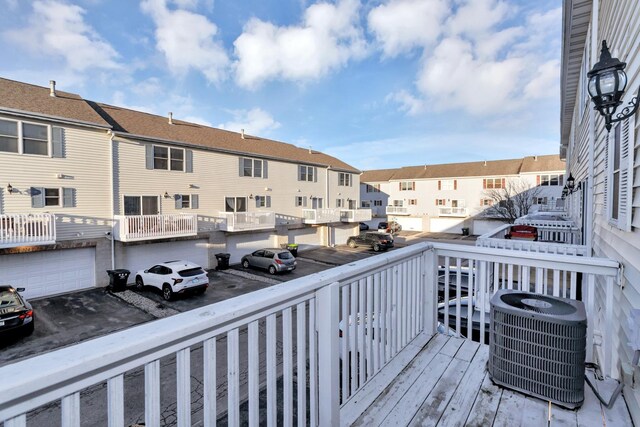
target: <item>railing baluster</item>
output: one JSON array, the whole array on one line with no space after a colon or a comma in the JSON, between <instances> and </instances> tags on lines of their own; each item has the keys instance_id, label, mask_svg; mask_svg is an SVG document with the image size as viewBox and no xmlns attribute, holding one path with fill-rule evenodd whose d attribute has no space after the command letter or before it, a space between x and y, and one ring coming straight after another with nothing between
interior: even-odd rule
<instances>
[{"instance_id":1,"label":"railing baluster","mask_svg":"<svg viewBox=\"0 0 640 427\"><path fill-rule=\"evenodd\" d=\"M367 329L366 332L367 336L365 342L366 343L365 350L365 365L366 369L364 369L366 377L365 382L373 373L373 348L374 340L378 338L378 335L374 335L373 328L375 320L374 316L378 317L376 312L374 315L373 308L373 279L371 275L366 278L366 325Z\"/></svg>"},{"instance_id":2,"label":"railing baluster","mask_svg":"<svg viewBox=\"0 0 640 427\"><path fill-rule=\"evenodd\" d=\"M292 347L292 311L290 307L283 310L282 318L283 344L283 425L286 427L291 427L293 420L293 389L293 384Z\"/></svg>"},{"instance_id":3,"label":"railing baluster","mask_svg":"<svg viewBox=\"0 0 640 427\"><path fill-rule=\"evenodd\" d=\"M365 338L366 324L369 320L365 318L366 314L365 309L365 280L361 278L358 282L358 308L356 320L357 320L358 340L357 352L358 356L358 363L357 367L358 375L358 383L357 388L362 387L365 381L366 345L366 341L369 337Z\"/></svg>"},{"instance_id":4,"label":"railing baluster","mask_svg":"<svg viewBox=\"0 0 640 427\"><path fill-rule=\"evenodd\" d=\"M358 323L357 304L357 282L353 282L351 285L350 295L351 299L351 304L349 316L346 321L349 329L349 353L345 357L350 357L350 364L348 368L350 379L349 396L353 395L356 389L357 377L356 378L357 370L358 355L357 338L357 331L356 327Z\"/></svg>"},{"instance_id":5,"label":"railing baluster","mask_svg":"<svg viewBox=\"0 0 640 427\"><path fill-rule=\"evenodd\" d=\"M214 337L204 341L203 347L204 371L203 375L204 387L204 427L212 427L216 425L217 411L217 395L216 372L217 364L216 341L216 337Z\"/></svg>"},{"instance_id":6,"label":"railing baluster","mask_svg":"<svg viewBox=\"0 0 640 427\"><path fill-rule=\"evenodd\" d=\"M571 271L570 274L570 298L572 299L576 299L577 289L578 284L577 283L577 274L575 271Z\"/></svg>"},{"instance_id":7,"label":"railing baluster","mask_svg":"<svg viewBox=\"0 0 640 427\"><path fill-rule=\"evenodd\" d=\"M558 297L560 296L560 272L558 269L554 269L553 272L553 296Z\"/></svg>"},{"instance_id":8,"label":"railing baluster","mask_svg":"<svg viewBox=\"0 0 640 427\"><path fill-rule=\"evenodd\" d=\"M613 343L614 330L615 330L613 322L614 322L614 284L613 277L606 277L605 290L605 320L604 328L601 328L604 341L604 374L617 379L618 376L613 365L614 348Z\"/></svg>"},{"instance_id":9,"label":"railing baluster","mask_svg":"<svg viewBox=\"0 0 640 427\"><path fill-rule=\"evenodd\" d=\"M248 361L248 395L249 417L248 421L250 426L259 426L259 382L260 384L259 357L260 352L259 343L259 321L252 321L248 327L248 345L247 349Z\"/></svg>"},{"instance_id":10,"label":"railing baluster","mask_svg":"<svg viewBox=\"0 0 640 427\"><path fill-rule=\"evenodd\" d=\"M349 355L351 330L350 326L351 324L350 320L351 320L349 311L350 293L350 286L349 285L341 287L342 296L341 300L342 312L341 316L342 326L339 332L342 338L341 343L342 385L342 402L344 403L349 395L349 366L350 360Z\"/></svg>"},{"instance_id":11,"label":"railing baluster","mask_svg":"<svg viewBox=\"0 0 640 427\"><path fill-rule=\"evenodd\" d=\"M339 388L338 367L338 337L336 333L338 326L339 284L336 282L322 288L316 292L318 307L317 317L322 321L315 320L318 328L318 338L319 346L318 350L319 364L318 370L323 374L319 377L319 426L330 426L339 425L340 420L338 395L335 391ZM355 363L351 370L357 369Z\"/></svg>"},{"instance_id":12,"label":"railing baluster","mask_svg":"<svg viewBox=\"0 0 640 427\"><path fill-rule=\"evenodd\" d=\"M160 425L160 360L156 360L145 364L145 425L154 426Z\"/></svg>"},{"instance_id":13,"label":"railing baluster","mask_svg":"<svg viewBox=\"0 0 640 427\"><path fill-rule=\"evenodd\" d=\"M586 298L586 310L588 322L587 323L587 337L586 358L586 362L594 362L595 359L593 353L593 342L595 327L594 323L598 321L595 309L595 296L596 292L595 287L595 275L590 274L585 278L583 278L583 298ZM572 282L571 289L572 295L575 291L575 282ZM599 325L601 331L602 325ZM585 285L587 289L585 293ZM606 334L609 331L605 331Z\"/></svg>"},{"instance_id":14,"label":"railing baluster","mask_svg":"<svg viewBox=\"0 0 640 427\"><path fill-rule=\"evenodd\" d=\"M391 288L392 294L391 298L392 310L392 323L391 328L392 334L391 357L395 356L397 352L398 347L399 327L398 321L399 315L398 299L397 276L397 266L393 266L391 269Z\"/></svg>"},{"instance_id":15,"label":"railing baluster","mask_svg":"<svg viewBox=\"0 0 640 427\"><path fill-rule=\"evenodd\" d=\"M296 327L297 363L297 401L298 405L297 410L298 427L302 427L306 426L306 369L307 362L306 351L306 303L298 303L296 310L296 319L297 323Z\"/></svg>"},{"instance_id":16,"label":"railing baluster","mask_svg":"<svg viewBox=\"0 0 640 427\"><path fill-rule=\"evenodd\" d=\"M176 360L177 376L177 423L179 427L187 427L191 426L191 390L190 381L191 377L190 372L190 349L186 348L177 352Z\"/></svg>"},{"instance_id":17,"label":"railing baluster","mask_svg":"<svg viewBox=\"0 0 640 427\"><path fill-rule=\"evenodd\" d=\"M267 386L267 426L277 426L277 390L276 377L277 373L276 358L276 342L277 338L276 333L276 314L272 314L267 316L266 325L266 334L267 332L266 343L267 348L266 351Z\"/></svg>"},{"instance_id":18,"label":"railing baluster","mask_svg":"<svg viewBox=\"0 0 640 427\"><path fill-rule=\"evenodd\" d=\"M393 314L392 295L390 275L390 268L387 268L383 271L382 276L384 288L385 314L385 322L384 326L385 330L384 351L385 356L384 360L385 364L391 357L392 352L391 351L392 347L393 333L391 328L393 327L392 320Z\"/></svg>"},{"instance_id":19,"label":"railing baluster","mask_svg":"<svg viewBox=\"0 0 640 427\"><path fill-rule=\"evenodd\" d=\"M4 427L26 427L26 415L23 414L13 418L4 421Z\"/></svg>"},{"instance_id":20,"label":"railing baluster","mask_svg":"<svg viewBox=\"0 0 640 427\"><path fill-rule=\"evenodd\" d=\"M373 359L373 368L375 373L380 369L381 351L381 343L384 347L384 336L383 332L384 328L384 315L382 311L383 304L381 304L381 274L378 272L373 275L374 305L373 309L375 320L374 340Z\"/></svg>"},{"instance_id":21,"label":"railing baluster","mask_svg":"<svg viewBox=\"0 0 640 427\"><path fill-rule=\"evenodd\" d=\"M318 377L317 354L317 333L316 304L316 299L314 298L309 301L309 359L310 411L310 416L309 421L310 427L314 427L318 425L318 398Z\"/></svg>"},{"instance_id":22,"label":"railing baluster","mask_svg":"<svg viewBox=\"0 0 640 427\"><path fill-rule=\"evenodd\" d=\"M62 426L67 427L80 427L80 394L81 393L77 392L70 395L63 397L61 403L61 414Z\"/></svg>"},{"instance_id":23,"label":"railing baluster","mask_svg":"<svg viewBox=\"0 0 640 427\"><path fill-rule=\"evenodd\" d=\"M485 344L485 320L486 298L488 291L488 279L487 275L489 270L488 268L487 261L482 261L480 264L480 275L479 292L478 303L480 314L480 334L479 341L481 344ZM472 317L472 313L471 311L472 305L470 300L468 306L467 333L468 337L473 337Z\"/></svg>"},{"instance_id":24,"label":"railing baluster","mask_svg":"<svg viewBox=\"0 0 640 427\"><path fill-rule=\"evenodd\" d=\"M108 409L107 413L108 417L108 427L124 427L124 375L118 375L108 380L107 384L108 394Z\"/></svg>"}]
</instances>

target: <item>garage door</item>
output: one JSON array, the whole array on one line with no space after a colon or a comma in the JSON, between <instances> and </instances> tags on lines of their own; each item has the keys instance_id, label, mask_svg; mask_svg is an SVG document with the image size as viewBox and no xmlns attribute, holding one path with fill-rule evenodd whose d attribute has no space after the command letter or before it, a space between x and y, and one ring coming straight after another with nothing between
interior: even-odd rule
<instances>
[{"instance_id":1,"label":"garage door","mask_svg":"<svg viewBox=\"0 0 640 427\"><path fill-rule=\"evenodd\" d=\"M349 237L355 235L359 229L359 225L357 223L355 224L336 226L332 226L331 229L332 238L330 243L334 245L345 245Z\"/></svg>"},{"instance_id":2,"label":"garage door","mask_svg":"<svg viewBox=\"0 0 640 427\"><path fill-rule=\"evenodd\" d=\"M36 252L32 253L4 255L0 256L0 283L26 288L23 294L27 299L46 296L88 288L95 286L95 248L74 249Z\"/></svg>"},{"instance_id":3,"label":"garage door","mask_svg":"<svg viewBox=\"0 0 640 427\"><path fill-rule=\"evenodd\" d=\"M190 240L186 241L155 243L123 247L124 254L120 257L116 256L116 263L118 268L124 268L130 270L132 274L139 270L146 269L158 263L174 260L185 260L193 262L205 268L209 268L208 255L208 245L207 240Z\"/></svg>"},{"instance_id":4,"label":"garage door","mask_svg":"<svg viewBox=\"0 0 640 427\"><path fill-rule=\"evenodd\" d=\"M250 234L232 235L227 235L226 253L227 252L231 254L230 263L240 263L241 257L258 249L265 248L271 248L275 247L276 238L272 233L248 233Z\"/></svg>"},{"instance_id":5,"label":"garage door","mask_svg":"<svg viewBox=\"0 0 640 427\"><path fill-rule=\"evenodd\" d=\"M299 229L289 230L288 235L288 243L295 243L299 245L299 250L309 249L310 248L320 246L322 245L322 240L320 232L325 228L315 227L305 227L307 228Z\"/></svg>"}]
</instances>

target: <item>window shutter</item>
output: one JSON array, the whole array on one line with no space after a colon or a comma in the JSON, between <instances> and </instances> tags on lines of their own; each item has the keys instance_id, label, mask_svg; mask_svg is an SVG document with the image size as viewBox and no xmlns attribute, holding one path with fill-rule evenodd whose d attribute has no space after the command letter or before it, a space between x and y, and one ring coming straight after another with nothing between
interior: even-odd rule
<instances>
[{"instance_id":1,"label":"window shutter","mask_svg":"<svg viewBox=\"0 0 640 427\"><path fill-rule=\"evenodd\" d=\"M74 207L76 206L75 201L75 189L71 188L63 188L63 207Z\"/></svg>"},{"instance_id":2,"label":"window shutter","mask_svg":"<svg viewBox=\"0 0 640 427\"><path fill-rule=\"evenodd\" d=\"M182 199L181 195L177 194L174 195L175 207L177 209L182 209Z\"/></svg>"},{"instance_id":3,"label":"window shutter","mask_svg":"<svg viewBox=\"0 0 640 427\"><path fill-rule=\"evenodd\" d=\"M31 187L30 189L31 201L32 208L40 208L44 207L44 188L38 187Z\"/></svg>"},{"instance_id":4,"label":"window shutter","mask_svg":"<svg viewBox=\"0 0 640 427\"><path fill-rule=\"evenodd\" d=\"M262 175L263 179L267 179L268 177L268 162L267 160L263 160L263 171Z\"/></svg>"},{"instance_id":5,"label":"window shutter","mask_svg":"<svg viewBox=\"0 0 640 427\"><path fill-rule=\"evenodd\" d=\"M634 134L635 122L633 114L631 117L623 122L620 149L620 193L619 214L618 227L624 231L631 231L632 204L633 190L633 147L635 139Z\"/></svg>"},{"instance_id":6,"label":"window shutter","mask_svg":"<svg viewBox=\"0 0 640 427\"><path fill-rule=\"evenodd\" d=\"M193 151L189 149L185 149L185 172L188 173L193 173Z\"/></svg>"},{"instance_id":7,"label":"window shutter","mask_svg":"<svg viewBox=\"0 0 640 427\"><path fill-rule=\"evenodd\" d=\"M438 190L441 190L441 182L442 181L438 180Z\"/></svg>"},{"instance_id":8,"label":"window shutter","mask_svg":"<svg viewBox=\"0 0 640 427\"><path fill-rule=\"evenodd\" d=\"M260 200L261 196L257 195L256 194L255 199L256 207L259 208L260 206Z\"/></svg>"},{"instance_id":9,"label":"window shutter","mask_svg":"<svg viewBox=\"0 0 640 427\"><path fill-rule=\"evenodd\" d=\"M454 184L453 189L456 190L457 190L457 180L454 179Z\"/></svg>"},{"instance_id":10,"label":"window shutter","mask_svg":"<svg viewBox=\"0 0 640 427\"><path fill-rule=\"evenodd\" d=\"M52 127L52 157L60 158L64 157L64 129L60 127Z\"/></svg>"},{"instance_id":11,"label":"window shutter","mask_svg":"<svg viewBox=\"0 0 640 427\"><path fill-rule=\"evenodd\" d=\"M154 169L153 147L153 145L149 144L148 144L146 146L145 144L146 158L146 169Z\"/></svg>"},{"instance_id":12,"label":"window shutter","mask_svg":"<svg viewBox=\"0 0 640 427\"><path fill-rule=\"evenodd\" d=\"M199 195L197 194L192 194L191 197L191 208L194 209L199 209Z\"/></svg>"},{"instance_id":13,"label":"window shutter","mask_svg":"<svg viewBox=\"0 0 640 427\"><path fill-rule=\"evenodd\" d=\"M504 188L502 189L506 188L506 179L504 178L502 178L502 187L500 188Z\"/></svg>"},{"instance_id":14,"label":"window shutter","mask_svg":"<svg viewBox=\"0 0 640 427\"><path fill-rule=\"evenodd\" d=\"M307 207L307 196L304 196L303 199L303 207Z\"/></svg>"},{"instance_id":15,"label":"window shutter","mask_svg":"<svg viewBox=\"0 0 640 427\"><path fill-rule=\"evenodd\" d=\"M414 180L412 183L412 190L416 191L415 190L416 188L416 184Z\"/></svg>"},{"instance_id":16,"label":"window shutter","mask_svg":"<svg viewBox=\"0 0 640 427\"><path fill-rule=\"evenodd\" d=\"M266 196L266 207L269 208L271 207L271 196Z\"/></svg>"},{"instance_id":17,"label":"window shutter","mask_svg":"<svg viewBox=\"0 0 640 427\"><path fill-rule=\"evenodd\" d=\"M541 180L541 179L540 175L537 175L536 178L536 185L539 186L540 186Z\"/></svg>"},{"instance_id":18,"label":"window shutter","mask_svg":"<svg viewBox=\"0 0 640 427\"><path fill-rule=\"evenodd\" d=\"M353 185L353 174L348 174L349 178L349 186L352 187Z\"/></svg>"},{"instance_id":19,"label":"window shutter","mask_svg":"<svg viewBox=\"0 0 640 427\"><path fill-rule=\"evenodd\" d=\"M564 174L560 174L559 177L559 186L563 186L564 184Z\"/></svg>"},{"instance_id":20,"label":"window shutter","mask_svg":"<svg viewBox=\"0 0 640 427\"><path fill-rule=\"evenodd\" d=\"M487 183L486 181L488 180L484 179L483 180L483 189L486 189L487 187Z\"/></svg>"},{"instance_id":21,"label":"window shutter","mask_svg":"<svg viewBox=\"0 0 640 427\"><path fill-rule=\"evenodd\" d=\"M605 171L603 180L604 188L604 197L605 217L610 220L611 216L611 212L609 200L610 200L609 187L609 177L612 172L612 166L609 161L610 157L609 149L611 148L609 142L609 132L607 132L605 137L604 158Z\"/></svg>"},{"instance_id":22,"label":"window shutter","mask_svg":"<svg viewBox=\"0 0 640 427\"><path fill-rule=\"evenodd\" d=\"M242 177L244 176L244 159L245 158L241 157L239 159L239 176Z\"/></svg>"},{"instance_id":23,"label":"window shutter","mask_svg":"<svg viewBox=\"0 0 640 427\"><path fill-rule=\"evenodd\" d=\"M438 199L435 199L435 205L438 206Z\"/></svg>"},{"instance_id":24,"label":"window shutter","mask_svg":"<svg viewBox=\"0 0 640 427\"><path fill-rule=\"evenodd\" d=\"M314 167L313 170L314 178L314 182L317 182L318 178L318 171L317 167Z\"/></svg>"}]
</instances>

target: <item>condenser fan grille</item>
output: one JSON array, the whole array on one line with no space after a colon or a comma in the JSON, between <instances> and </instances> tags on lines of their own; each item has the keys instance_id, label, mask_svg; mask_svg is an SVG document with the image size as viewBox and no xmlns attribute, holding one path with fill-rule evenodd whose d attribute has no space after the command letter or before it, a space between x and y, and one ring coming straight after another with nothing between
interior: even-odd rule
<instances>
[{"instance_id":1,"label":"condenser fan grille","mask_svg":"<svg viewBox=\"0 0 640 427\"><path fill-rule=\"evenodd\" d=\"M567 315L575 313L576 309L571 305L561 300L541 295L535 295L519 293L509 293L501 296L501 300L508 305L522 310L553 315Z\"/></svg>"}]
</instances>

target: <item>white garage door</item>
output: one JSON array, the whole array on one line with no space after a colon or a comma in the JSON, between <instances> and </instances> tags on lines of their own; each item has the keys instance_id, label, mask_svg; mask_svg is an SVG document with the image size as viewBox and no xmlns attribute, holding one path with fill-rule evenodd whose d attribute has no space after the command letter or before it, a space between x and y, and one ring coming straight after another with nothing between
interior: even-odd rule
<instances>
[{"instance_id":1,"label":"white garage door","mask_svg":"<svg viewBox=\"0 0 640 427\"><path fill-rule=\"evenodd\" d=\"M320 246L322 245L322 239L320 231L324 229L319 227L308 227L300 229L289 230L288 235L288 243L295 243L299 245L299 250L310 249L308 248Z\"/></svg>"},{"instance_id":2,"label":"white garage door","mask_svg":"<svg viewBox=\"0 0 640 427\"><path fill-rule=\"evenodd\" d=\"M26 288L23 294L27 299L51 295L78 290L95 286L95 248L82 248L7 255L0 256L0 283Z\"/></svg>"},{"instance_id":3,"label":"white garage door","mask_svg":"<svg viewBox=\"0 0 640 427\"><path fill-rule=\"evenodd\" d=\"M185 260L193 262L205 268L209 268L208 255L208 245L207 240L190 240L186 241L154 243L124 247L124 257L116 257L117 268L124 268L130 270L133 275L137 271L149 268L157 263L175 260ZM132 276L129 281L134 281Z\"/></svg>"},{"instance_id":4,"label":"white garage door","mask_svg":"<svg viewBox=\"0 0 640 427\"><path fill-rule=\"evenodd\" d=\"M356 235L359 229L359 225L357 223L355 224L335 226L331 226L332 239L330 243L334 245L344 245L347 241L350 236Z\"/></svg>"},{"instance_id":5,"label":"white garage door","mask_svg":"<svg viewBox=\"0 0 640 427\"><path fill-rule=\"evenodd\" d=\"M227 252L231 254L230 263L239 263L242 257L243 256L261 248L271 248L275 247L275 236L270 233L248 233L250 234L234 235L227 235L226 253Z\"/></svg>"}]
</instances>

